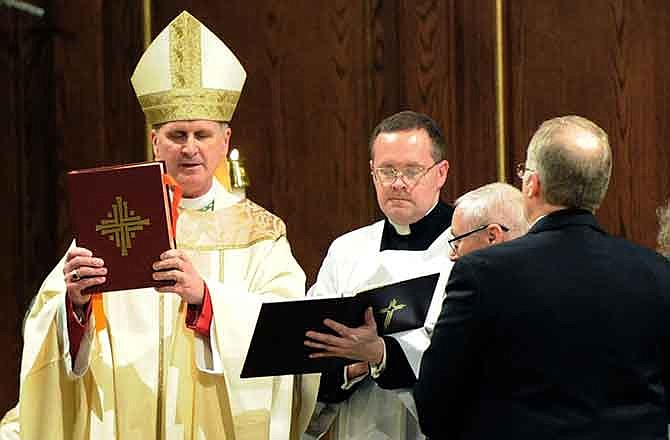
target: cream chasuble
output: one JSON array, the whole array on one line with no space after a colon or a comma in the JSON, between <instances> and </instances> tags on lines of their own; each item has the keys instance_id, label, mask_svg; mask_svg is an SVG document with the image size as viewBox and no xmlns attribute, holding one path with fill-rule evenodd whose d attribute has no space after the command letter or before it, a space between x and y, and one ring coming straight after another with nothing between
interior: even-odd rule
<instances>
[{"instance_id":1,"label":"cream chasuble","mask_svg":"<svg viewBox=\"0 0 670 440\"><path fill-rule=\"evenodd\" d=\"M446 284L453 263L448 258L448 231L443 232L425 251L379 250L385 221L380 222L349 232L333 242L322 265L316 283L309 289L308 296L350 296L371 288L434 273L440 274L426 320L423 328L398 333L390 335L399 342L410 365L417 377L422 355L430 343L430 334L440 312ZM367 377L357 390L346 400L338 404L320 404L315 417L323 413L326 418L336 414L335 425L330 440L370 440L423 439L418 423L411 389L386 390L379 387L374 381ZM317 425L328 424L318 420ZM307 435L303 438L315 438Z\"/></svg>"},{"instance_id":2,"label":"cream chasuble","mask_svg":"<svg viewBox=\"0 0 670 440\"><path fill-rule=\"evenodd\" d=\"M92 315L73 369L70 356L64 298L63 259L43 283L26 322L19 406L21 439L75 440L80 439L168 439L284 440L297 438L305 428L314 406L319 375L240 379L239 375L262 301L303 297L305 277L291 253L282 221L250 201L231 200L232 196L216 184L214 212L182 210L177 225L177 247L186 251L208 286L212 298L213 316L209 338L201 337L185 326L185 305L177 294L160 294L151 288L103 294L107 327L96 333ZM12 422L12 414L8 413L5 422Z\"/></svg>"}]
</instances>

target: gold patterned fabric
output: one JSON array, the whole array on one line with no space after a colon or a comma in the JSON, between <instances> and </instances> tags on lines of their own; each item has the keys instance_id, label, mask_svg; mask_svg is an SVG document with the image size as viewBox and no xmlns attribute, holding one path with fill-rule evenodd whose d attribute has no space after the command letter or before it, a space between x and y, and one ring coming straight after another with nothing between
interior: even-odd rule
<instances>
[{"instance_id":1,"label":"gold patterned fabric","mask_svg":"<svg viewBox=\"0 0 670 440\"><path fill-rule=\"evenodd\" d=\"M138 97L148 123L151 125L180 120L195 120L200 119L220 121L230 121L232 117L240 97L240 92L196 89L177 89Z\"/></svg>"},{"instance_id":2,"label":"gold patterned fabric","mask_svg":"<svg viewBox=\"0 0 670 440\"><path fill-rule=\"evenodd\" d=\"M286 235L286 227L282 220L248 199L246 199L232 206L211 212L193 211L184 211L179 217L186 216L194 221L183 223L184 227L179 230L177 246L183 249L209 250L242 249L264 240L274 241ZM198 225L191 228L185 225Z\"/></svg>"},{"instance_id":3,"label":"gold patterned fabric","mask_svg":"<svg viewBox=\"0 0 670 440\"><path fill-rule=\"evenodd\" d=\"M170 25L170 67L173 80L173 87L180 89L198 88L202 86L201 75L201 66L200 23L193 17L189 14L180 14Z\"/></svg>"},{"instance_id":4,"label":"gold patterned fabric","mask_svg":"<svg viewBox=\"0 0 670 440\"><path fill-rule=\"evenodd\" d=\"M172 121L201 119L220 121L230 121L237 105L246 77L246 73L237 58L223 42L193 16L184 11L169 24L148 47L138 63L130 80L149 124L154 125Z\"/></svg>"}]
</instances>

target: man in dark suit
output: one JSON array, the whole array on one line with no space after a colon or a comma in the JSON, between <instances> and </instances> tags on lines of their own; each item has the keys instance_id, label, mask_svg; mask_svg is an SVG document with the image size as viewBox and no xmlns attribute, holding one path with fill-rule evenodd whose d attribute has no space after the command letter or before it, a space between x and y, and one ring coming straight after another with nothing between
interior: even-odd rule
<instances>
[{"instance_id":1,"label":"man in dark suit","mask_svg":"<svg viewBox=\"0 0 670 440\"><path fill-rule=\"evenodd\" d=\"M667 439L668 375L670 360L670 264L656 253L602 231L593 214L605 195L611 172L611 152L605 132L592 122L574 115L550 120L542 124L529 143L526 162L519 167L526 214L532 226L528 234L514 241L466 254L455 263L447 287L447 295L429 347L425 352L414 394L422 430L432 439L609 439Z\"/></svg>"}]
</instances>

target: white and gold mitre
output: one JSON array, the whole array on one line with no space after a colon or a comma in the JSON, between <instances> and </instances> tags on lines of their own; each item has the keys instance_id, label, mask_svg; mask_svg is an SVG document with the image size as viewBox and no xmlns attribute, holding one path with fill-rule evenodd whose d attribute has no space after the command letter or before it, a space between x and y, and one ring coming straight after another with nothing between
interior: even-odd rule
<instances>
[{"instance_id":1,"label":"white and gold mitre","mask_svg":"<svg viewBox=\"0 0 670 440\"><path fill-rule=\"evenodd\" d=\"M131 78L131 82L146 117L147 123L151 125L180 120L193 120L200 119L220 121L230 121L235 110L246 76L246 72L235 55L220 39L189 13L184 11L171 22L154 40L145 51L137 65Z\"/></svg>"}]
</instances>

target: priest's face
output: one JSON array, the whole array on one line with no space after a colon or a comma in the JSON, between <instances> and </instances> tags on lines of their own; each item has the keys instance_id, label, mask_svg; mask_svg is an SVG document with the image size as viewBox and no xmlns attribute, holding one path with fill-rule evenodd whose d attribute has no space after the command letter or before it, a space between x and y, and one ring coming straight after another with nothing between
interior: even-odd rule
<instances>
[{"instance_id":1,"label":"priest's face","mask_svg":"<svg viewBox=\"0 0 670 440\"><path fill-rule=\"evenodd\" d=\"M152 130L152 141L155 158L166 162L168 172L182 188L184 197L194 198L205 194L211 187L215 169L228 152L231 130L226 123L206 120L168 122Z\"/></svg>"},{"instance_id":2,"label":"priest's face","mask_svg":"<svg viewBox=\"0 0 670 440\"><path fill-rule=\"evenodd\" d=\"M449 165L446 160L435 162L432 155L432 142L425 129L413 129L403 131L380 133L374 141L372 150L373 156L370 162L378 202L381 210L391 221L397 224L407 225L417 222L437 203L441 189L446 180Z\"/></svg>"}]
</instances>

